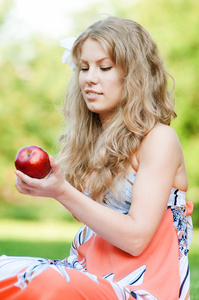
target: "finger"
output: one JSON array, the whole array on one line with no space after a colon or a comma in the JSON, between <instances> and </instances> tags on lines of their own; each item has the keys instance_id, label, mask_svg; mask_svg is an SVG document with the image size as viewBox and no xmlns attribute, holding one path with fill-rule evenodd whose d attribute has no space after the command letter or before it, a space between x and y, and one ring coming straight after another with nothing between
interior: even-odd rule
<instances>
[{"instance_id":1,"label":"finger","mask_svg":"<svg viewBox=\"0 0 199 300\"><path fill-rule=\"evenodd\" d=\"M15 187L16 185L17 190L25 190L33 192L37 189L36 188L28 185L19 178L16 178L15 183Z\"/></svg>"},{"instance_id":2,"label":"finger","mask_svg":"<svg viewBox=\"0 0 199 300\"><path fill-rule=\"evenodd\" d=\"M18 187L16 186L17 189L20 194L31 195L32 195L32 192L28 189L23 188L19 186Z\"/></svg>"},{"instance_id":3,"label":"finger","mask_svg":"<svg viewBox=\"0 0 199 300\"><path fill-rule=\"evenodd\" d=\"M49 157L50 163L52 169L52 173L56 173L60 172L60 169L59 164L57 160L53 158L54 157L50 155Z\"/></svg>"},{"instance_id":4,"label":"finger","mask_svg":"<svg viewBox=\"0 0 199 300\"><path fill-rule=\"evenodd\" d=\"M26 194L30 194L31 192L29 188L27 188L27 185L23 183L23 182L20 178L16 177L15 182L15 186L19 193Z\"/></svg>"},{"instance_id":5,"label":"finger","mask_svg":"<svg viewBox=\"0 0 199 300\"><path fill-rule=\"evenodd\" d=\"M30 177L22 172L18 170L15 171L15 172L18 178L27 185L30 186L34 187L35 186L38 184L38 179L37 179Z\"/></svg>"}]
</instances>

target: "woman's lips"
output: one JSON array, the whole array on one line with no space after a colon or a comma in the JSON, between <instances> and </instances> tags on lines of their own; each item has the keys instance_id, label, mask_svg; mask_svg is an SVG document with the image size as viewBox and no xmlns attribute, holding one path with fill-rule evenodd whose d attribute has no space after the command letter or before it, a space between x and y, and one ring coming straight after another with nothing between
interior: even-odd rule
<instances>
[{"instance_id":1,"label":"woman's lips","mask_svg":"<svg viewBox=\"0 0 199 300\"><path fill-rule=\"evenodd\" d=\"M89 100L93 100L97 98L101 95L103 94L96 91L91 90L87 90L85 91L87 99Z\"/></svg>"}]
</instances>

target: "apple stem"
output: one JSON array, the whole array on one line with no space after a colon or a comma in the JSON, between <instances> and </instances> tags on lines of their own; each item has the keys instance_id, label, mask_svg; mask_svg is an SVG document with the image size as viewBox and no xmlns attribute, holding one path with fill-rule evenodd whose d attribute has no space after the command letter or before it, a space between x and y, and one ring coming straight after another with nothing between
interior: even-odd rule
<instances>
[{"instance_id":1,"label":"apple stem","mask_svg":"<svg viewBox=\"0 0 199 300\"><path fill-rule=\"evenodd\" d=\"M27 152L27 156L25 157L29 158L31 156L31 152Z\"/></svg>"}]
</instances>

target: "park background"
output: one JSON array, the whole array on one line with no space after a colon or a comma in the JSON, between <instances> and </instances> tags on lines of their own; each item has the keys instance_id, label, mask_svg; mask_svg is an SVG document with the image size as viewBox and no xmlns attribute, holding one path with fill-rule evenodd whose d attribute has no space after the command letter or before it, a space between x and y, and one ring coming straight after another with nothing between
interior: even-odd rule
<instances>
[{"instance_id":1,"label":"park background","mask_svg":"<svg viewBox=\"0 0 199 300\"><path fill-rule=\"evenodd\" d=\"M199 100L198 93L199 71L199 0L138 0L134 1L104 0L66 1L58 0L46 1L26 0L0 0L0 254L38 256L52 258L63 258L68 255L72 238L81 224L73 220L69 213L53 200L49 199L32 198L18 194L14 186L15 177L14 168L14 161L17 151L22 147L33 144L40 145L50 154L56 156L58 151L57 142L60 135L63 131L63 126L61 108L66 88L72 71L60 62L64 49L59 46L59 40L67 36L75 36L93 22L108 15L112 15L132 19L142 24L150 33L158 46L168 71L175 79L176 84L175 91L176 110L178 118L172 121L171 125L177 132L183 148L189 180L189 188L186 198L194 203L194 211L193 215L194 231L193 240L189 256L191 272L191 300L199 299L199 129Z\"/></svg>"}]
</instances>

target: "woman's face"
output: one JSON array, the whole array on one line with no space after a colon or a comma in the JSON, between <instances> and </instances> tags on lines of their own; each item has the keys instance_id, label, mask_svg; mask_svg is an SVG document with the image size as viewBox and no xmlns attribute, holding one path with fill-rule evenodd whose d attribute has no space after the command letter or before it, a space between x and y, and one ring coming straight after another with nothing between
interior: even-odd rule
<instances>
[{"instance_id":1,"label":"woman's face","mask_svg":"<svg viewBox=\"0 0 199 300\"><path fill-rule=\"evenodd\" d=\"M88 108L91 111L99 114L100 119L102 123L108 119L114 112L119 102L120 102L123 88L123 74L122 70L117 67L110 57L105 51L101 44L97 41L87 37L82 47L81 55L80 60L80 67L79 82L83 97Z\"/></svg>"}]
</instances>

